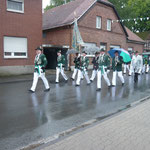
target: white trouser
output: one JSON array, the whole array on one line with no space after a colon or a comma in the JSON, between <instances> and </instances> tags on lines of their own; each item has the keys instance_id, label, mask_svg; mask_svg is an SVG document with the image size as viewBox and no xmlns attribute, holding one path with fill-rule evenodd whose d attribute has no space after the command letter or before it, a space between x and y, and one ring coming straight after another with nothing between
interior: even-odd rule
<instances>
[{"instance_id":1,"label":"white trouser","mask_svg":"<svg viewBox=\"0 0 150 150\"><path fill-rule=\"evenodd\" d=\"M74 68L74 71L72 75L72 79L75 79L76 73L77 75L78 69L76 68Z\"/></svg>"},{"instance_id":2,"label":"white trouser","mask_svg":"<svg viewBox=\"0 0 150 150\"><path fill-rule=\"evenodd\" d=\"M112 85L116 86L116 78L118 72L118 77L119 77L122 83L124 83L124 78L122 74L122 71L115 71L113 72Z\"/></svg>"},{"instance_id":3,"label":"white trouser","mask_svg":"<svg viewBox=\"0 0 150 150\"><path fill-rule=\"evenodd\" d=\"M141 74L142 72L142 67L140 67L138 73Z\"/></svg>"},{"instance_id":4,"label":"white trouser","mask_svg":"<svg viewBox=\"0 0 150 150\"><path fill-rule=\"evenodd\" d=\"M93 70L92 73L92 75L90 79L91 80L93 81L95 78L97 74L97 70Z\"/></svg>"},{"instance_id":5,"label":"white trouser","mask_svg":"<svg viewBox=\"0 0 150 150\"><path fill-rule=\"evenodd\" d=\"M147 64L146 67L146 73L150 72L149 71L149 64Z\"/></svg>"},{"instance_id":6,"label":"white trouser","mask_svg":"<svg viewBox=\"0 0 150 150\"><path fill-rule=\"evenodd\" d=\"M59 74L61 71L61 74L65 80L68 80L67 76L64 74L64 68L61 68L61 69L57 67L56 68L56 82L59 82Z\"/></svg>"},{"instance_id":7,"label":"white trouser","mask_svg":"<svg viewBox=\"0 0 150 150\"><path fill-rule=\"evenodd\" d=\"M122 73L126 74L127 68L129 72L129 69L130 71L129 66L128 64L124 64L124 72Z\"/></svg>"},{"instance_id":8,"label":"white trouser","mask_svg":"<svg viewBox=\"0 0 150 150\"><path fill-rule=\"evenodd\" d=\"M144 64L142 68L142 72L143 74L146 70L146 64Z\"/></svg>"},{"instance_id":9,"label":"white trouser","mask_svg":"<svg viewBox=\"0 0 150 150\"><path fill-rule=\"evenodd\" d=\"M82 78L84 74L84 78L85 77L88 84L90 83L89 77L88 76L88 72L86 71L82 72L84 71L78 70L78 74L76 84L79 85L80 85L81 78Z\"/></svg>"},{"instance_id":10,"label":"white trouser","mask_svg":"<svg viewBox=\"0 0 150 150\"><path fill-rule=\"evenodd\" d=\"M41 73L41 75L40 75L36 72L34 72L34 74L33 81L31 89L33 91L35 91L38 81L39 77L42 79L46 89L49 89L50 88L49 85L48 81L45 76L45 73Z\"/></svg>"},{"instance_id":11,"label":"white trouser","mask_svg":"<svg viewBox=\"0 0 150 150\"><path fill-rule=\"evenodd\" d=\"M108 86L110 86L111 85L107 75L107 72L104 71L103 75L100 69L97 73L97 88L101 88L101 80L102 76L103 76Z\"/></svg>"},{"instance_id":12,"label":"white trouser","mask_svg":"<svg viewBox=\"0 0 150 150\"><path fill-rule=\"evenodd\" d=\"M134 75L134 69L133 65L130 65L129 75L132 75L132 72Z\"/></svg>"}]
</instances>

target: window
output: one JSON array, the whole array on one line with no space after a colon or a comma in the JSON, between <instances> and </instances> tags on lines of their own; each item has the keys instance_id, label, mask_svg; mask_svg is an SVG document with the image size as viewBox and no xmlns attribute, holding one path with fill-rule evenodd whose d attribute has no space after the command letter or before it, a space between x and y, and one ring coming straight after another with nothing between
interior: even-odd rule
<instances>
[{"instance_id":1,"label":"window","mask_svg":"<svg viewBox=\"0 0 150 150\"><path fill-rule=\"evenodd\" d=\"M107 44L105 43L100 43L100 51L102 49L106 50L107 46Z\"/></svg>"},{"instance_id":2,"label":"window","mask_svg":"<svg viewBox=\"0 0 150 150\"><path fill-rule=\"evenodd\" d=\"M133 50L133 48L129 47L128 50L128 51L130 54Z\"/></svg>"},{"instance_id":3,"label":"window","mask_svg":"<svg viewBox=\"0 0 150 150\"><path fill-rule=\"evenodd\" d=\"M10 37L6 36L4 38L4 58L27 58L27 38L14 37Z\"/></svg>"},{"instance_id":4,"label":"window","mask_svg":"<svg viewBox=\"0 0 150 150\"><path fill-rule=\"evenodd\" d=\"M96 27L97 29L101 29L101 17L97 16L96 19Z\"/></svg>"},{"instance_id":5,"label":"window","mask_svg":"<svg viewBox=\"0 0 150 150\"><path fill-rule=\"evenodd\" d=\"M17 12L22 13L24 13L24 0L7 0L7 11Z\"/></svg>"},{"instance_id":6,"label":"window","mask_svg":"<svg viewBox=\"0 0 150 150\"><path fill-rule=\"evenodd\" d=\"M110 49L117 48L122 48L118 45L110 45Z\"/></svg>"},{"instance_id":7,"label":"window","mask_svg":"<svg viewBox=\"0 0 150 150\"><path fill-rule=\"evenodd\" d=\"M107 21L107 31L111 31L111 20L109 18Z\"/></svg>"}]
</instances>

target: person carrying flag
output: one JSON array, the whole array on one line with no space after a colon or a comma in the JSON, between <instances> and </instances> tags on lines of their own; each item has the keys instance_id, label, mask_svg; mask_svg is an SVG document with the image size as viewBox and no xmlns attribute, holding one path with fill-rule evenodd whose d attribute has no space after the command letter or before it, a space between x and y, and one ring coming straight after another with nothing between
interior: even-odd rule
<instances>
[{"instance_id":1,"label":"person carrying flag","mask_svg":"<svg viewBox=\"0 0 150 150\"><path fill-rule=\"evenodd\" d=\"M95 56L92 61L93 67L92 75L90 79L90 80L92 83L95 78L97 74L98 65L99 53L100 52L96 52L95 55Z\"/></svg>"},{"instance_id":2,"label":"person carrying flag","mask_svg":"<svg viewBox=\"0 0 150 150\"><path fill-rule=\"evenodd\" d=\"M34 93L38 82L39 77L40 78L42 79L46 89L44 91L46 92L50 90L49 84L48 81L45 76L45 68L47 64L47 60L44 54L42 54L42 48L38 47L34 50L36 50L36 54L34 62L35 66L34 73L33 81L31 89L29 91L33 93Z\"/></svg>"}]
</instances>

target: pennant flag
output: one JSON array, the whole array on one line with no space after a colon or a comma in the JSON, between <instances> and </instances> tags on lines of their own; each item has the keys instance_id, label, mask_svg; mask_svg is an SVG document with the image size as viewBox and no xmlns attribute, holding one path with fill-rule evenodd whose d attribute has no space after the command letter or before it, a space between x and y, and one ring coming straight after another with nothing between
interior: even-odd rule
<instances>
[{"instance_id":1,"label":"pennant flag","mask_svg":"<svg viewBox=\"0 0 150 150\"><path fill-rule=\"evenodd\" d=\"M79 51L79 47L77 46L82 45L84 45L84 43L79 30L78 27L77 20L77 18L74 22L73 36L72 44L72 48L74 48L74 49Z\"/></svg>"}]
</instances>

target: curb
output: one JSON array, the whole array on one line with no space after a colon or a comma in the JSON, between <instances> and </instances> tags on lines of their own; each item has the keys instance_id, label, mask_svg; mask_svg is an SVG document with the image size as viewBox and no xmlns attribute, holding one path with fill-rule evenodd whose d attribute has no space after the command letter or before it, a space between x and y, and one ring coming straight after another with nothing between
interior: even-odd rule
<instances>
[{"instance_id":1,"label":"curb","mask_svg":"<svg viewBox=\"0 0 150 150\"><path fill-rule=\"evenodd\" d=\"M80 129L85 129L85 128L95 124L96 123L101 122L99 121L104 121L109 118L122 112L138 105L141 103L142 103L150 99L150 96L148 96L146 97L141 99L135 102L129 104L122 108L121 108L117 111L107 115L106 116L98 117L94 119L88 121L78 126L76 126L72 128L59 133L54 135L54 136L49 137L30 144L21 148L15 150L31 150L36 148L40 148L39 147L49 143L49 144L53 142L55 142L60 139L66 136L68 136L75 132L76 131L78 131Z\"/></svg>"}]
</instances>

